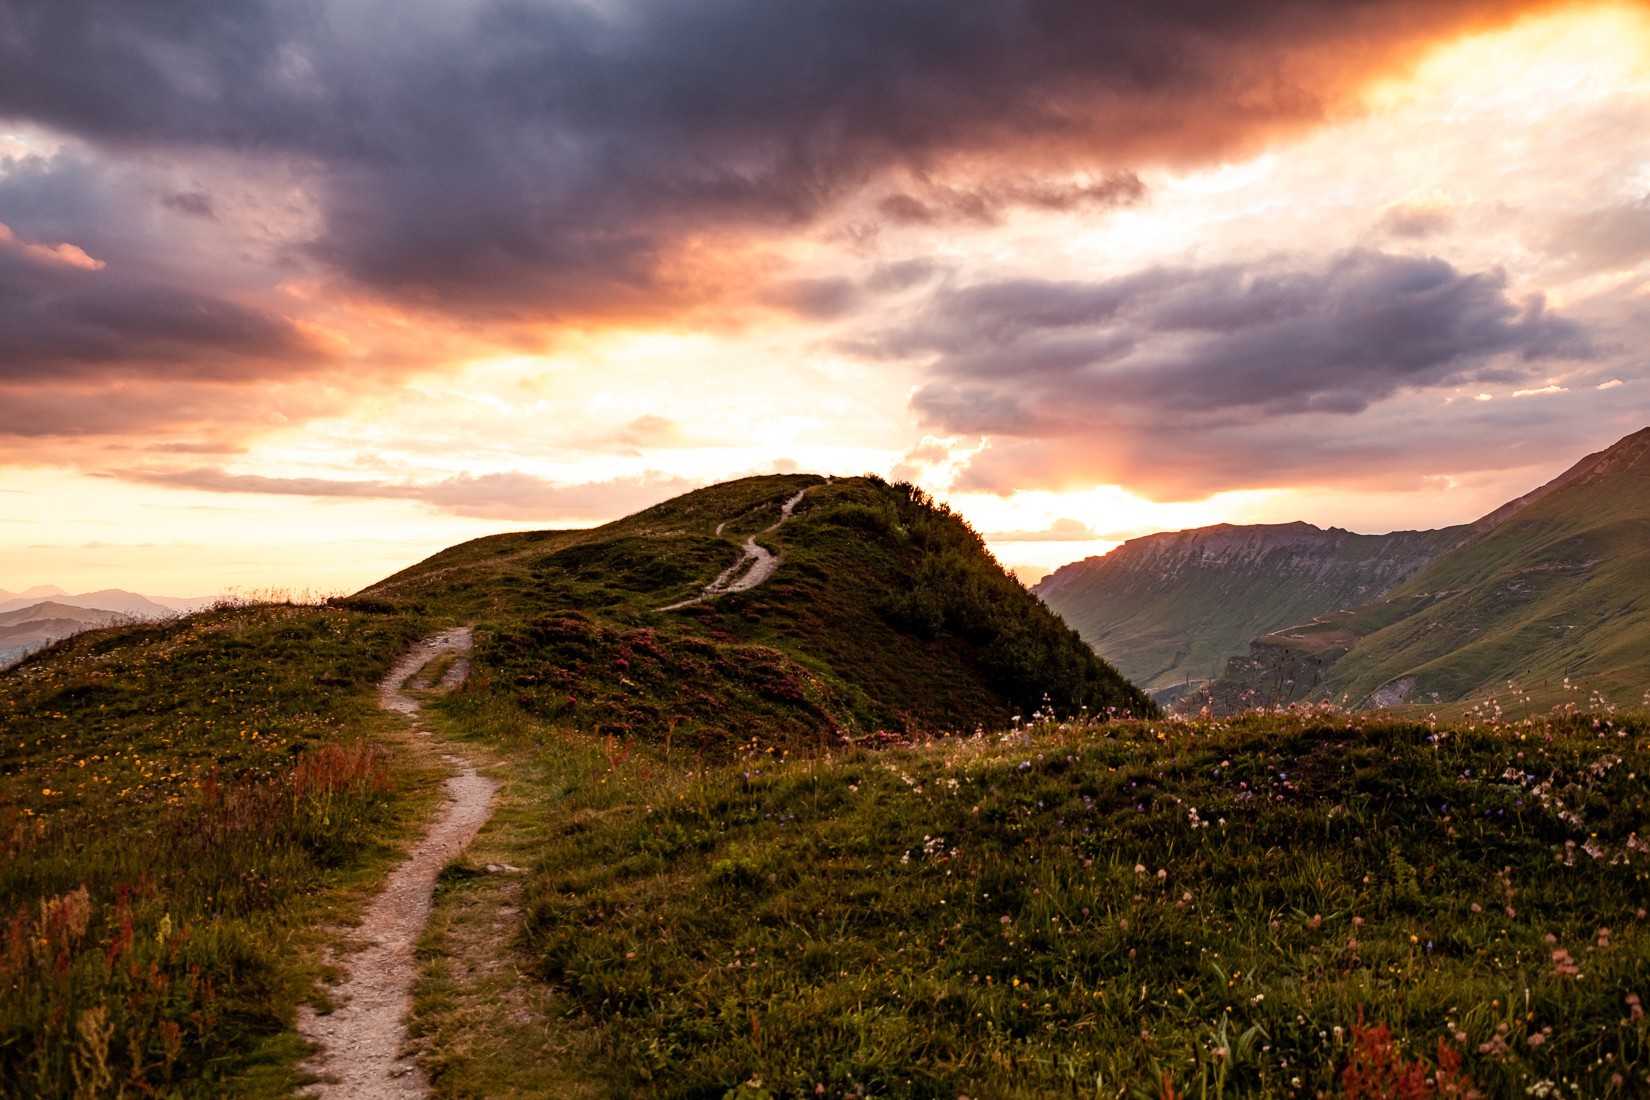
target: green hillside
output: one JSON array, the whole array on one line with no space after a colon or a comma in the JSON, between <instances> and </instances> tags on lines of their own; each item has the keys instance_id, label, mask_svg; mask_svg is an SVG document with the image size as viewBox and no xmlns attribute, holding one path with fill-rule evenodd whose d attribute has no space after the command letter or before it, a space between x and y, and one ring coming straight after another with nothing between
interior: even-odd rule
<instances>
[{"instance_id":1,"label":"green hillside","mask_svg":"<svg viewBox=\"0 0 1650 1100\"><path fill-rule=\"evenodd\" d=\"M352 608L407 610L478 624L476 664L490 680L493 702L524 714L699 748L727 747L753 734L814 744L861 736L935 730L970 731L1050 706L1062 712L1150 712L1153 706L998 566L966 523L916 490L867 478L828 481L814 475L780 475L744 479L684 495L617 522L587 531L514 534L481 539L450 549L343 602ZM741 543L752 536L783 562L766 584L672 610L739 559ZM801 492L788 519L781 509Z\"/></svg>"},{"instance_id":2,"label":"green hillside","mask_svg":"<svg viewBox=\"0 0 1650 1100\"><path fill-rule=\"evenodd\" d=\"M1382 689L1382 702L1452 701L1487 692L1505 693L1509 680L1532 694L1532 702L1547 706L1566 697L1564 683L1620 701L1637 701L1650 686L1650 428L1624 439L1570 475L1564 486L1522 509L1494 531L1433 561L1393 595L1406 612L1391 622L1390 608L1371 608L1346 626L1359 642L1329 670L1324 689L1355 701L1367 699Z\"/></svg>"},{"instance_id":3,"label":"green hillside","mask_svg":"<svg viewBox=\"0 0 1650 1100\"><path fill-rule=\"evenodd\" d=\"M1340 609L1369 603L1389 593L1438 553L1467 536L1466 528L1370 535L1295 523L1275 525L1227 525L1151 535L1129 541L1104 556L1065 566L1040 582L1033 590L1125 675L1152 692L1169 692L1219 676L1230 655L1243 651L1252 638Z\"/></svg>"},{"instance_id":4,"label":"green hillside","mask_svg":"<svg viewBox=\"0 0 1650 1100\"><path fill-rule=\"evenodd\" d=\"M668 760L717 761L755 750L810 752L1007 723L1035 711L1155 713L1155 708L995 563L965 523L912 488L864 479L771 476L711 487L591 531L515 533L463 544L330 606L228 606L166 624L89 631L29 658L0 678L0 1097L291 1096L304 1047L292 1030L297 1004L312 1000L326 932L406 840L441 765L376 706L374 684L413 642L453 623L475 623L474 668L453 705L501 738L521 729L571 729ZM779 558L765 584L677 608L740 558L751 536Z\"/></svg>"}]
</instances>

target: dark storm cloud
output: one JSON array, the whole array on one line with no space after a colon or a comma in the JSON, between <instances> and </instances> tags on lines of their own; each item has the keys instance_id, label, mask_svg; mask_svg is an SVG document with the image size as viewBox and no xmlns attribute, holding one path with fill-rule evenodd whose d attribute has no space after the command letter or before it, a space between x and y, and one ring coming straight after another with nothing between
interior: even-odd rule
<instances>
[{"instance_id":1,"label":"dark storm cloud","mask_svg":"<svg viewBox=\"0 0 1650 1100\"><path fill-rule=\"evenodd\" d=\"M148 379L234 379L253 373L263 376L311 368L330 358L324 349L287 318L199 292L128 277L73 245L32 243L0 237L0 383L140 372Z\"/></svg>"},{"instance_id":2,"label":"dark storm cloud","mask_svg":"<svg viewBox=\"0 0 1650 1100\"><path fill-rule=\"evenodd\" d=\"M1587 357L1592 351L1580 325L1547 312L1539 298L1512 302L1500 273L1463 274L1444 261L1360 251L1343 253L1321 268L1223 266L1207 269L1158 269L1097 284L1020 281L941 292L924 318L885 342L903 354L937 351L932 380L914 396L915 407L943 430L967 433L1033 435L1070 430L1117 417L1119 411L1202 413L1249 420L1302 412L1357 413L1400 390L1520 379L1540 360Z\"/></svg>"},{"instance_id":3,"label":"dark storm cloud","mask_svg":"<svg viewBox=\"0 0 1650 1100\"><path fill-rule=\"evenodd\" d=\"M621 516L697 487L694 481L656 473L589 483L560 484L519 472L458 476L432 483L275 477L231 474L214 467L174 470L111 470L101 476L177 488L213 492L356 499L392 499L417 501L454 514L485 518L531 520L577 519L597 520Z\"/></svg>"},{"instance_id":4,"label":"dark storm cloud","mask_svg":"<svg viewBox=\"0 0 1650 1100\"><path fill-rule=\"evenodd\" d=\"M0 9L0 117L51 126L113 152L208 150L286 159L312 168L325 229L310 243L314 255L371 288L452 309L551 316L589 310L654 308L695 292L671 266L684 243L730 233L779 233L812 223L864 189L894 220L989 219L1011 206L1115 205L1139 193L1126 168L1141 158L1198 159L1230 152L1271 129L1314 122L1347 86L1434 36L1532 5L1511 0L1250 0L1008 0L993 3L950 0L618 0L600 5L540 0L429 2L226 0L14 0ZM1098 180L1094 184L1048 183L1035 174L1047 170ZM211 208L182 193L173 208L202 215Z\"/></svg>"}]
</instances>

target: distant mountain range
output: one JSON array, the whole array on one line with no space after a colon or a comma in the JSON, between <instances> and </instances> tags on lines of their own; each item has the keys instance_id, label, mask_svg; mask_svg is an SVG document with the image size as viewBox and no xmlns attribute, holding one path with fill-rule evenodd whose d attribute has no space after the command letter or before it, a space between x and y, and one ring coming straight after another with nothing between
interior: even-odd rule
<instances>
[{"instance_id":1,"label":"distant mountain range","mask_svg":"<svg viewBox=\"0 0 1650 1100\"><path fill-rule=\"evenodd\" d=\"M1297 524L1213 527L1148 536L1052 573L1033 589L1121 671L1164 701L1186 694L1219 710L1328 697L1361 706L1455 701L1518 684L1545 704L1562 697L1564 680L1634 703L1650 685L1650 428L1578 463L1558 478L1469 525L1375 536Z\"/></svg>"},{"instance_id":2,"label":"distant mountain range","mask_svg":"<svg viewBox=\"0 0 1650 1100\"><path fill-rule=\"evenodd\" d=\"M0 667L4 667L59 640L86 630L130 621L163 619L203 609L224 599L219 596L185 598L143 595L119 589L109 589L75 595L55 586L36 586L18 594L0 588Z\"/></svg>"},{"instance_id":3,"label":"distant mountain range","mask_svg":"<svg viewBox=\"0 0 1650 1100\"><path fill-rule=\"evenodd\" d=\"M135 618L163 618L178 614L185 614L211 606L226 597L220 596L186 597L150 596L119 589L107 589L77 594L72 594L57 586L37 586L20 593L0 589L0 614L35 605L47 600L77 608L120 612Z\"/></svg>"}]
</instances>

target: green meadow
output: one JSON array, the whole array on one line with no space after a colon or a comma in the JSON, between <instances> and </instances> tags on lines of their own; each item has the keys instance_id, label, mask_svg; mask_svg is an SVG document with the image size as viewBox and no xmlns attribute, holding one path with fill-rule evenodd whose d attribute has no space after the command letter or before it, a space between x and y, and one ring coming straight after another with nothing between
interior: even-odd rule
<instances>
[{"instance_id":1,"label":"green meadow","mask_svg":"<svg viewBox=\"0 0 1650 1100\"><path fill-rule=\"evenodd\" d=\"M833 1097L1639 1095L1650 1082L1650 1034L1638 999L1650 986L1646 869L1645 716L1603 713L1442 726L1358 718L1324 708L1216 721L1047 721L981 734L801 755L755 739L716 766L497 714L484 699L459 697L444 704L450 729L511 760L500 814L472 857L449 869L430 936L418 1018L444 1096ZM524 882L480 872L487 859L529 867Z\"/></svg>"}]
</instances>

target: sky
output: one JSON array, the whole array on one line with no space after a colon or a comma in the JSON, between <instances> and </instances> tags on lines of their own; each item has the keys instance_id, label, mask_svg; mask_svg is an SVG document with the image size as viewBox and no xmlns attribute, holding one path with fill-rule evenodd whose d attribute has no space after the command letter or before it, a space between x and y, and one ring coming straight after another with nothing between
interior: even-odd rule
<instances>
[{"instance_id":1,"label":"sky","mask_svg":"<svg viewBox=\"0 0 1650 1100\"><path fill-rule=\"evenodd\" d=\"M1370 532L1468 522L1650 421L1650 5L1496 0L109 0L0 0L0 589L119 587L159 594L353 591L457 541L505 530L593 525L707 483L791 470L912 480L958 509L1024 580L1156 529L1300 520Z\"/></svg>"}]
</instances>

